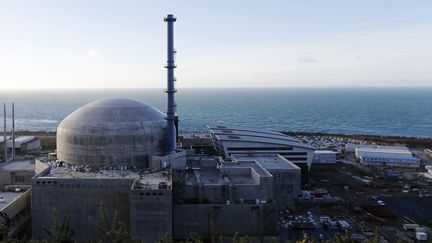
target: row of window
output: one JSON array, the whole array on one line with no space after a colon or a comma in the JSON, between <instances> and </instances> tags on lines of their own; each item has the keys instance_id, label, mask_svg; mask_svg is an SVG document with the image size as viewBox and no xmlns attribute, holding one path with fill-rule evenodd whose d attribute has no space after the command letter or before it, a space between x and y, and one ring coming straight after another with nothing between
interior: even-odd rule
<instances>
[{"instance_id":1,"label":"row of window","mask_svg":"<svg viewBox=\"0 0 432 243\"><path fill-rule=\"evenodd\" d=\"M281 155L294 155L303 156L307 156L307 152L284 152L282 153L278 153Z\"/></svg>"},{"instance_id":2,"label":"row of window","mask_svg":"<svg viewBox=\"0 0 432 243\"><path fill-rule=\"evenodd\" d=\"M82 184L72 183L68 183L62 184L64 183L59 183L56 181L36 181L36 186L47 185L51 185L55 187L59 186L61 188L103 188L101 189L106 188L104 189L113 188L130 187L130 185L116 185L116 186L113 184L109 185L105 184L98 185L92 184Z\"/></svg>"},{"instance_id":3,"label":"row of window","mask_svg":"<svg viewBox=\"0 0 432 243\"><path fill-rule=\"evenodd\" d=\"M293 147L228 147L227 150L230 151L246 151L263 150L271 151L286 150L293 150Z\"/></svg>"},{"instance_id":4,"label":"row of window","mask_svg":"<svg viewBox=\"0 0 432 243\"><path fill-rule=\"evenodd\" d=\"M293 161L307 161L307 157L284 157L288 160Z\"/></svg>"},{"instance_id":5,"label":"row of window","mask_svg":"<svg viewBox=\"0 0 432 243\"><path fill-rule=\"evenodd\" d=\"M140 195L142 196L146 195L147 196L152 196L150 195L155 196L160 195L158 196L163 196L163 193L161 192L158 193L154 192L153 193L147 192L148 193L141 192Z\"/></svg>"}]
</instances>

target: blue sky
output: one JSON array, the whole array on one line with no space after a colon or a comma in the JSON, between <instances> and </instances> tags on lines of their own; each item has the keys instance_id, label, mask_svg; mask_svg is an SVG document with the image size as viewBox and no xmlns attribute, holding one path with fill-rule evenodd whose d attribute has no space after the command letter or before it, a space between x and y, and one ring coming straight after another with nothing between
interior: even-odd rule
<instances>
[{"instance_id":1,"label":"blue sky","mask_svg":"<svg viewBox=\"0 0 432 243\"><path fill-rule=\"evenodd\" d=\"M164 87L166 74L163 66L166 60L166 27L162 19L168 13L174 13L178 19L175 25L176 48L178 52L176 74L179 87L299 87L370 86L432 86L432 1L385 0L379 1L182 1L68 1L56 0L34 1L12 1L0 0L0 84L2 89L94 88L133 88Z\"/></svg>"}]
</instances>

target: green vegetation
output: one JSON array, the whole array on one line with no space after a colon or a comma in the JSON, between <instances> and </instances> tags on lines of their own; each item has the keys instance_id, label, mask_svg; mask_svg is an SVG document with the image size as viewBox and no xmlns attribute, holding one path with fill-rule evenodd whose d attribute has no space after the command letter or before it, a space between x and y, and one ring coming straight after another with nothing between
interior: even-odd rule
<instances>
[{"instance_id":1,"label":"green vegetation","mask_svg":"<svg viewBox=\"0 0 432 243\"><path fill-rule=\"evenodd\" d=\"M100 205L100 211L101 223L99 224L93 219L89 219L94 225L98 231L102 239L101 243L102 242L113 243L119 243L140 242L132 240L130 233L127 228L126 224L118 220L118 215L115 211L111 221L108 216L105 208L102 202Z\"/></svg>"},{"instance_id":2,"label":"green vegetation","mask_svg":"<svg viewBox=\"0 0 432 243\"><path fill-rule=\"evenodd\" d=\"M6 241L8 238L9 231L11 223L11 219L9 217L6 213L0 212L0 222L2 222L0 225L0 242Z\"/></svg>"},{"instance_id":3,"label":"green vegetation","mask_svg":"<svg viewBox=\"0 0 432 243\"><path fill-rule=\"evenodd\" d=\"M24 240L8 239L8 233L10 228L11 222L6 214L0 214L0 243L74 243L77 241L73 237L75 232L70 227L70 215L64 215L61 221L59 219L55 208L52 212L52 226L49 228L45 227L44 230L50 238L50 240ZM128 228L125 223L118 220L117 213L116 211L111 219L107 213L105 208L102 203L100 206L100 217L98 222L92 218L89 219L95 227L101 238L101 240L95 241L91 241L91 243L144 243L144 240L136 240L132 239ZM319 241L314 237L310 237L305 233L302 239L297 240L296 243L315 243L319 242L336 243L354 243L351 230L347 230L343 236L336 236L331 240L323 241ZM253 241L246 235L242 235L235 233L231 240L225 239L222 235L211 233L210 239L209 243L222 243L226 242L237 243L249 243ZM188 238L183 241L174 241L169 235L161 236L155 243L172 243L176 242L185 243L205 243L201 240L201 236L196 233L191 233ZM378 230L379 229L375 229L374 236L366 242L369 243L380 243L382 240ZM280 241L276 238L272 238L268 241L271 243L277 243Z\"/></svg>"},{"instance_id":4,"label":"green vegetation","mask_svg":"<svg viewBox=\"0 0 432 243\"><path fill-rule=\"evenodd\" d=\"M47 234L52 240L53 242L64 243L71 243L75 242L73 239L74 231L69 228L70 224L70 216L65 214L61 222L58 221L57 213L55 209L53 209L52 214L52 224L51 228L44 227L44 229Z\"/></svg>"}]
</instances>

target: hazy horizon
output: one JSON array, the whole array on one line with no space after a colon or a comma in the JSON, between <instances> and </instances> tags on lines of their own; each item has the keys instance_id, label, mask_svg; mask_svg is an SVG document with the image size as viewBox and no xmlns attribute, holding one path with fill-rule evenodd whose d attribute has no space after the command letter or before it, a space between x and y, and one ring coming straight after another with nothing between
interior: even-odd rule
<instances>
[{"instance_id":1,"label":"hazy horizon","mask_svg":"<svg viewBox=\"0 0 432 243\"><path fill-rule=\"evenodd\" d=\"M400 89L404 88L411 89L417 89L421 88L432 89L432 85L428 85L418 86L400 85L402 86L219 86L187 87L177 87L177 91L195 89L319 89L317 90L324 89ZM104 88L100 87L92 88L86 88L82 87L76 88L7 88L0 90L0 92L4 91L8 92L9 91L99 91L132 90L159 90L163 91L166 87L163 86L159 87L132 87L128 88L120 87L114 87Z\"/></svg>"},{"instance_id":2,"label":"hazy horizon","mask_svg":"<svg viewBox=\"0 0 432 243\"><path fill-rule=\"evenodd\" d=\"M229 1L207 2L196 1L180 2L126 1L51 1L40 2L0 1L0 31L2 38L0 49L0 88L10 90L37 89L165 88L166 71L163 67L166 61L166 25L162 18L172 12L178 19L175 25L175 45L177 52L177 88L249 87L253 88L270 87L378 87L396 86L401 87L413 86L417 87L432 86L432 48L432 4L429 0L412 2L388 0L376 2L371 0L358 2L334 1L295 2L283 1Z\"/></svg>"}]
</instances>

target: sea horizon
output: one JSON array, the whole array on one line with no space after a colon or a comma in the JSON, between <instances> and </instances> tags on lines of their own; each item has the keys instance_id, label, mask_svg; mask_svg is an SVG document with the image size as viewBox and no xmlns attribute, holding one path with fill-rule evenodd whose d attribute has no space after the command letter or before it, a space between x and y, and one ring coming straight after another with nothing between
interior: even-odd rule
<instances>
[{"instance_id":1,"label":"sea horizon","mask_svg":"<svg viewBox=\"0 0 432 243\"><path fill-rule=\"evenodd\" d=\"M258 88L254 87L242 88L179 88L176 95L180 120L180 131L206 131L206 125L225 125L254 128L260 128L278 131L311 132L316 132L355 135L370 135L416 137L432 137L432 131L430 123L432 119L432 114L428 111L432 110L432 87L412 87L312 87ZM163 88L149 88L131 89L127 88L117 89L84 89L66 90L62 89L14 90L0 90L1 101L8 103L15 102L16 112L16 130L45 131L55 131L59 123L69 114L81 106L98 99L115 97L134 99L156 107L164 113L166 109L166 95ZM9 106L7 117L11 117ZM7 125L10 129L10 118Z\"/></svg>"}]
</instances>

